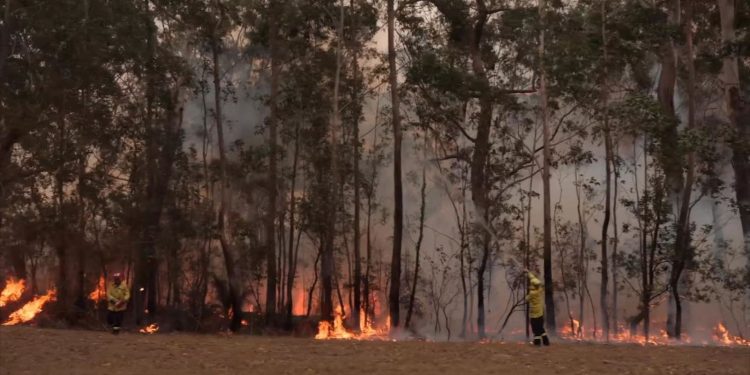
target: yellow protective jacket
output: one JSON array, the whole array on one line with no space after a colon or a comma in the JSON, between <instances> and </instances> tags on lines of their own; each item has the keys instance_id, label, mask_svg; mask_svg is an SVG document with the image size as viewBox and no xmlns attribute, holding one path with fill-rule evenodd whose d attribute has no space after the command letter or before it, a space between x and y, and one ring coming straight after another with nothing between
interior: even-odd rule
<instances>
[{"instance_id":1,"label":"yellow protective jacket","mask_svg":"<svg viewBox=\"0 0 750 375\"><path fill-rule=\"evenodd\" d=\"M113 284L115 283L110 283L107 289L108 310L113 311L122 311L126 310L130 295L129 289L125 283L121 282L118 287Z\"/></svg>"},{"instance_id":2,"label":"yellow protective jacket","mask_svg":"<svg viewBox=\"0 0 750 375\"><path fill-rule=\"evenodd\" d=\"M531 283L534 284L535 282L540 284L540 287L535 288L531 287L525 300L529 303L529 318L539 318L543 316L544 312L544 289L539 280L529 271L528 276Z\"/></svg>"}]
</instances>

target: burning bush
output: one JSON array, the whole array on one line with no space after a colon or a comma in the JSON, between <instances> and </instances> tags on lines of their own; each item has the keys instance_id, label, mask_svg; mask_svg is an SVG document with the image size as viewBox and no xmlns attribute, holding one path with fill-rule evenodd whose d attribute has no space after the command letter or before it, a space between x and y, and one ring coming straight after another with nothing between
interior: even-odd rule
<instances>
[{"instance_id":1,"label":"burning bush","mask_svg":"<svg viewBox=\"0 0 750 375\"><path fill-rule=\"evenodd\" d=\"M6 285L4 289L0 293L0 307L3 307L9 303L20 299L25 289L25 281L21 279L17 280L11 277L6 280Z\"/></svg>"},{"instance_id":2,"label":"burning bush","mask_svg":"<svg viewBox=\"0 0 750 375\"><path fill-rule=\"evenodd\" d=\"M3 325L6 326L14 325L30 321L36 317L42 310L45 304L51 301L56 301L56 289L50 289L45 295L36 297L31 301L27 303L22 307L11 314L8 319Z\"/></svg>"}]
</instances>

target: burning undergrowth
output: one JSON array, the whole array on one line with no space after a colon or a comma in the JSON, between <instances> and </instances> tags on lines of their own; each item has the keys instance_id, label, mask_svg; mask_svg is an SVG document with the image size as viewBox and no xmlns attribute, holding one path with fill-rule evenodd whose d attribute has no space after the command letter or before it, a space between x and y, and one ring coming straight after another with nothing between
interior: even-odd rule
<instances>
[{"instance_id":1,"label":"burning undergrowth","mask_svg":"<svg viewBox=\"0 0 750 375\"><path fill-rule=\"evenodd\" d=\"M320 340L334 340L338 339L355 340L390 340L390 323L389 318L383 325L378 327L373 324L372 320L368 318L364 311L360 311L359 322L359 330L349 329L345 327L344 322L347 317L342 311L341 307L337 307L335 311L333 322L323 320L319 322L318 329L315 339Z\"/></svg>"},{"instance_id":2,"label":"burning undergrowth","mask_svg":"<svg viewBox=\"0 0 750 375\"><path fill-rule=\"evenodd\" d=\"M601 328L587 330L577 319L570 319L567 323L558 333L560 338L568 341L614 343L646 345L687 345L706 346L710 345L731 346L750 346L750 340L731 334L725 325L719 321L712 329L698 328L692 334L683 334L679 341L670 337L665 328L659 328L647 337L641 333L634 332L621 326L607 337ZM663 326L664 324L653 323L652 326L656 327Z\"/></svg>"},{"instance_id":3,"label":"burning undergrowth","mask_svg":"<svg viewBox=\"0 0 750 375\"><path fill-rule=\"evenodd\" d=\"M585 342L619 344L656 345L734 346L750 347L750 340L732 333L724 323L720 322L706 328L697 328L684 335L680 341L670 338L664 328L665 323L654 322L650 325L655 328L648 337L639 332L634 332L622 326L615 330L606 338L601 328L586 327L575 319L570 319L557 331L557 340L569 342ZM389 341L394 340L388 314L382 311L378 314L366 314L363 308L359 313L359 326L354 328L351 314L339 305L335 311L332 321L323 320L318 322L314 338L318 340L366 340ZM0 292L0 313L8 316L0 316L5 326L33 323L49 304L56 301L57 292L53 287L43 294L30 296L24 279L7 278L5 286ZM96 307L106 300L106 280L101 276L87 297ZM243 312L242 326L251 332L255 315L261 316L252 307ZM136 331L142 334L153 334L163 331L161 325L153 322L139 327ZM522 329L509 332L510 341L526 341ZM226 320L227 316L220 313L216 317ZM487 343L495 340L484 340L479 343ZM228 311L230 318L234 312Z\"/></svg>"},{"instance_id":4,"label":"burning undergrowth","mask_svg":"<svg viewBox=\"0 0 750 375\"><path fill-rule=\"evenodd\" d=\"M25 289L25 281L16 279L11 277L7 280L5 288L0 293L0 308L5 307L8 303L16 301L20 299Z\"/></svg>"},{"instance_id":5,"label":"burning undergrowth","mask_svg":"<svg viewBox=\"0 0 750 375\"><path fill-rule=\"evenodd\" d=\"M27 302L21 307L10 314L7 319L2 325L7 326L15 325L32 321L37 315L43 311L44 306L48 303L56 300L56 291L54 288L49 290L46 294L38 296L34 296L31 301ZM11 296L11 292L5 293L10 288L17 288L18 284L9 283L9 285L3 290L2 295L6 295ZM20 294L14 299L9 299L5 302L16 301L20 298ZM22 288L20 293L23 292Z\"/></svg>"}]
</instances>

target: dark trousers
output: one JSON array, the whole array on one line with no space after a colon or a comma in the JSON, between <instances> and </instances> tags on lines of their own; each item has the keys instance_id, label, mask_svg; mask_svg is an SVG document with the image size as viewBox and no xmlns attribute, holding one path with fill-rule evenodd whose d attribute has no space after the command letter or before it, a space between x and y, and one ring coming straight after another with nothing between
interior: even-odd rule
<instances>
[{"instance_id":1,"label":"dark trousers","mask_svg":"<svg viewBox=\"0 0 750 375\"><path fill-rule=\"evenodd\" d=\"M531 318L530 321L534 338L534 345L540 346L543 342L545 346L550 344L549 339L546 333L544 326L544 316L536 318Z\"/></svg>"},{"instance_id":2,"label":"dark trousers","mask_svg":"<svg viewBox=\"0 0 750 375\"><path fill-rule=\"evenodd\" d=\"M109 310L108 313L107 319L108 323L112 328L114 332L119 331L123 321L124 315L124 311L113 311Z\"/></svg>"}]
</instances>

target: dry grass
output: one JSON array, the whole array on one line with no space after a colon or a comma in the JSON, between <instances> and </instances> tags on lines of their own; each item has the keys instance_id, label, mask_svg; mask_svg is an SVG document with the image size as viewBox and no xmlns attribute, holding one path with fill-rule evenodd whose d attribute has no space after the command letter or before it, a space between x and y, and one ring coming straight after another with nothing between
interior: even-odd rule
<instances>
[{"instance_id":1,"label":"dry grass","mask_svg":"<svg viewBox=\"0 0 750 375\"><path fill-rule=\"evenodd\" d=\"M144 335L131 333L114 336L104 332L46 329L27 327L2 327L0 331L0 375L13 374L138 374L319 374L514 374L621 374L750 374L750 348L692 347L643 347L632 345L560 344L545 348L535 348L521 343L491 344L465 343L318 341L307 339L215 335L167 334Z\"/></svg>"}]
</instances>

